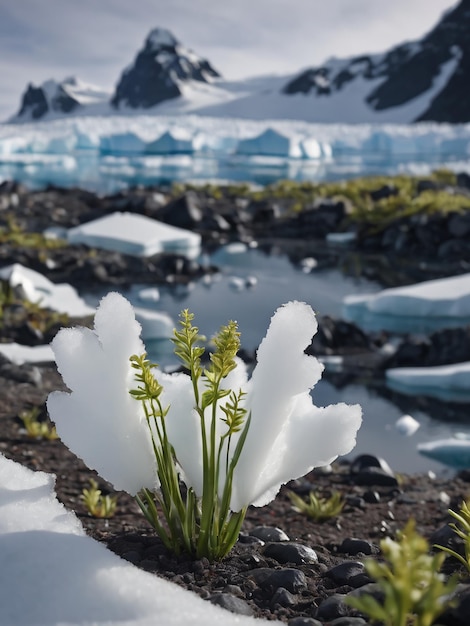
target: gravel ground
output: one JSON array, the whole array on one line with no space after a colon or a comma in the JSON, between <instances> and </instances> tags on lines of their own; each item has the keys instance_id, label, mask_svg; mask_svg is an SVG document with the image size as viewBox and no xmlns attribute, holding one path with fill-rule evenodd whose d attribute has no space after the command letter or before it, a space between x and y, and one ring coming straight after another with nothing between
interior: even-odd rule
<instances>
[{"instance_id":1,"label":"gravel ground","mask_svg":"<svg viewBox=\"0 0 470 626\"><path fill-rule=\"evenodd\" d=\"M37 369L26 366L15 370L17 379L23 377L24 381L13 380L11 371L6 378L0 377L0 450L4 455L33 469L54 473L57 477L56 491L59 499L80 518L88 534L137 566L187 588L204 598L238 612L244 612L269 620L278 619L296 626L327 624L350 626L367 623L342 604L343 595L369 582L362 565L365 557L380 558L379 541L386 536L394 537L411 516L416 519L418 531L433 542L433 533L446 531L449 520L448 508L458 509L463 498L469 497L470 475L463 473L451 480L424 475L417 476L395 475L376 467L376 460L362 456L351 463L335 462L331 472L317 471L287 486L303 496L312 489L320 496L326 497L338 490L347 502L338 517L319 524L293 509L285 486L274 501L266 507L249 509L239 541L229 556L219 563L210 564L204 559L192 562L183 556L176 558L169 554L143 517L133 499L119 491L117 511L111 519L95 519L88 514L80 498L83 488L88 487L90 478L96 478L104 494L111 488L89 470L58 440L33 439L28 437L18 416L24 410L43 405L48 392L62 385L53 365ZM464 576L455 559L447 559L445 569L447 573L455 570ZM455 617L438 622L458 626L470 623Z\"/></svg>"}]
</instances>

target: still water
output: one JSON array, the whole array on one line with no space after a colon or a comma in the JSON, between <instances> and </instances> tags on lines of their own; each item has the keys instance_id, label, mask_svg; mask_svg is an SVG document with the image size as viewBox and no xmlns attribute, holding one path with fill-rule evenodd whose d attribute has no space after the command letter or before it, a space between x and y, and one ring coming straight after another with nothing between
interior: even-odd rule
<instances>
[{"instance_id":1,"label":"still water","mask_svg":"<svg viewBox=\"0 0 470 626\"><path fill-rule=\"evenodd\" d=\"M308 302L317 313L342 316L342 297L352 294L374 293L381 289L379 285L365 279L348 277L334 269L305 271L295 266L282 254L267 254L255 249L233 254L218 253L206 261L218 266L221 272L209 281L202 280L185 287L160 289L160 299L154 303L145 305L170 314L176 324L180 311L186 307L195 314L195 321L201 333L209 337L231 318L238 322L243 347L253 351L264 336L275 308L288 301L297 300ZM449 473L445 466L424 457L416 451L417 444L450 436L454 431L470 433L470 427L438 420L418 411L412 415L420 424L418 431L410 437L400 435L394 424L403 413L399 408L370 389L358 384L351 384L338 390L326 380L321 380L311 394L318 407L338 402L359 403L363 408L363 424L358 435L357 446L349 456L353 458L360 453L369 453L385 458L394 471L409 473L433 471L440 474ZM175 364L170 341L146 343L151 357L163 367ZM137 307L144 304L139 298L139 293L144 286L135 285L130 291L124 293ZM87 297L89 304L97 305L98 296Z\"/></svg>"}]
</instances>

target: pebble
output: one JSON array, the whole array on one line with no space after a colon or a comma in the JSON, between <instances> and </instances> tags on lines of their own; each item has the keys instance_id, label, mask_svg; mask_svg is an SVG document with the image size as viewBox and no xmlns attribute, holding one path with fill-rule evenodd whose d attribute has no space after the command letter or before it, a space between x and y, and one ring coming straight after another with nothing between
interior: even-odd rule
<instances>
[{"instance_id":1,"label":"pebble","mask_svg":"<svg viewBox=\"0 0 470 626\"><path fill-rule=\"evenodd\" d=\"M359 575L364 575L365 570L362 562L358 561L345 561L327 570L324 575L332 580L340 586L345 585L350 585L351 579Z\"/></svg>"},{"instance_id":2,"label":"pebble","mask_svg":"<svg viewBox=\"0 0 470 626\"><path fill-rule=\"evenodd\" d=\"M318 561L318 557L315 551L309 547L298 543L290 542L283 542L281 543L272 543L266 546L263 552L264 556L274 559L280 563L293 563L299 565L309 563L315 563Z\"/></svg>"},{"instance_id":3,"label":"pebble","mask_svg":"<svg viewBox=\"0 0 470 626\"><path fill-rule=\"evenodd\" d=\"M250 531L249 535L256 537L261 540L265 542L276 542L289 541L288 535L281 529L277 527L263 526L256 526Z\"/></svg>"},{"instance_id":4,"label":"pebble","mask_svg":"<svg viewBox=\"0 0 470 626\"><path fill-rule=\"evenodd\" d=\"M338 549L339 552L354 555L361 553L365 555L370 555L374 553L378 553L378 548L368 541L356 538L345 538L341 544Z\"/></svg>"},{"instance_id":5,"label":"pebble","mask_svg":"<svg viewBox=\"0 0 470 626\"><path fill-rule=\"evenodd\" d=\"M278 604L285 607L290 607L294 606L297 602L296 598L293 594L283 587L279 587L275 592L271 600L271 606L273 607Z\"/></svg>"},{"instance_id":6,"label":"pebble","mask_svg":"<svg viewBox=\"0 0 470 626\"><path fill-rule=\"evenodd\" d=\"M294 594L307 587L307 580L305 574L300 570L293 568L287 568L279 570L273 570L269 568L259 568L261 569L252 570L248 573L262 589L277 589L281 586Z\"/></svg>"},{"instance_id":7,"label":"pebble","mask_svg":"<svg viewBox=\"0 0 470 626\"><path fill-rule=\"evenodd\" d=\"M324 600L321 603L316 612L316 617L322 621L329 622L337 618L346 617L351 609L345 604L346 595L335 593Z\"/></svg>"},{"instance_id":8,"label":"pebble","mask_svg":"<svg viewBox=\"0 0 470 626\"><path fill-rule=\"evenodd\" d=\"M250 616L253 616L253 611L249 605L244 600L229 593L217 593L208 597L208 601L215 605L219 606L233 613Z\"/></svg>"}]
</instances>

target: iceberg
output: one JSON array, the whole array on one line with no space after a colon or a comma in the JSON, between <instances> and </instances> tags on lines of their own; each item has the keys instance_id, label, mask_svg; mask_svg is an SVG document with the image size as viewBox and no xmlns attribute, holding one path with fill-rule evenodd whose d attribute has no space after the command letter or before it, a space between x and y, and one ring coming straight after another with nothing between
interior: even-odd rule
<instances>
[{"instance_id":1,"label":"iceberg","mask_svg":"<svg viewBox=\"0 0 470 626\"><path fill-rule=\"evenodd\" d=\"M191 134L183 129L179 130L174 129L165 132L157 139L151 142L147 143L145 151L149 154L167 155L180 154L192 154L195 150Z\"/></svg>"},{"instance_id":2,"label":"iceberg","mask_svg":"<svg viewBox=\"0 0 470 626\"><path fill-rule=\"evenodd\" d=\"M263 119L219 118L193 115L81 116L31 123L0 125L0 181L11 178L39 188L47 184L71 186L77 185L95 191L109 193L130 185L149 184L179 180L250 181L266 185L282 176L297 180L328 180L360 175L406 173L426 175L438 167L446 167L454 171L469 171L470 124L457 125L424 123L411 126L403 124L323 124L302 121L270 118L264 110ZM275 172L261 168L258 159L279 160L284 166L283 171L278 165ZM180 164L165 171L167 159L186 158L183 172Z\"/></svg>"},{"instance_id":3,"label":"iceberg","mask_svg":"<svg viewBox=\"0 0 470 626\"><path fill-rule=\"evenodd\" d=\"M146 143L140 136L133 132L127 132L123 133L115 133L101 137L99 147L100 154L111 154L115 155L128 154L141 154L145 152Z\"/></svg>"},{"instance_id":4,"label":"iceberg","mask_svg":"<svg viewBox=\"0 0 470 626\"><path fill-rule=\"evenodd\" d=\"M419 444L417 447L418 452L424 456L431 458L456 469L465 469L470 468L470 437L463 433L459 433L452 437Z\"/></svg>"},{"instance_id":5,"label":"iceberg","mask_svg":"<svg viewBox=\"0 0 470 626\"><path fill-rule=\"evenodd\" d=\"M305 145L303 151L300 141L294 137L285 135L274 129L268 128L259 135L254 137L240 140L236 149L237 155L254 156L269 156L291 158L301 158L306 154L304 150L312 149L311 142L309 146Z\"/></svg>"},{"instance_id":6,"label":"iceberg","mask_svg":"<svg viewBox=\"0 0 470 626\"><path fill-rule=\"evenodd\" d=\"M403 287L385 289L376 294L356 295L346 296L343 300L343 312L346 319L360 324L393 331L418 330L429 330L440 327L460 325L470 321L470 274L465 274L458 276L428 281Z\"/></svg>"},{"instance_id":7,"label":"iceberg","mask_svg":"<svg viewBox=\"0 0 470 626\"><path fill-rule=\"evenodd\" d=\"M138 214L116 212L112 214L86 223L68 230L66 239L73 244L80 244L140 257L149 257L162 252L181 254L193 259L199 255L201 247L201 236L193 232L178 228Z\"/></svg>"},{"instance_id":8,"label":"iceberg","mask_svg":"<svg viewBox=\"0 0 470 626\"><path fill-rule=\"evenodd\" d=\"M454 402L470 402L470 362L464 362L455 364L426 367L404 367L387 369L385 373L387 386L406 395L421 395Z\"/></svg>"}]
</instances>

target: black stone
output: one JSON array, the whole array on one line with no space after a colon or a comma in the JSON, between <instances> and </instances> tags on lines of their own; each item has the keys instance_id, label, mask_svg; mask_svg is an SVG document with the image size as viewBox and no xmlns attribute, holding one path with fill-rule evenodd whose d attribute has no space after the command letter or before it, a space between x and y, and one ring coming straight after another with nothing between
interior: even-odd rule
<instances>
[{"instance_id":1,"label":"black stone","mask_svg":"<svg viewBox=\"0 0 470 626\"><path fill-rule=\"evenodd\" d=\"M308 563L314 563L318 561L318 557L315 551L307 546L301 544L288 542L280 542L278 543L271 543L264 548L263 553L265 557L273 558L280 563L293 563L298 565Z\"/></svg>"}]
</instances>

